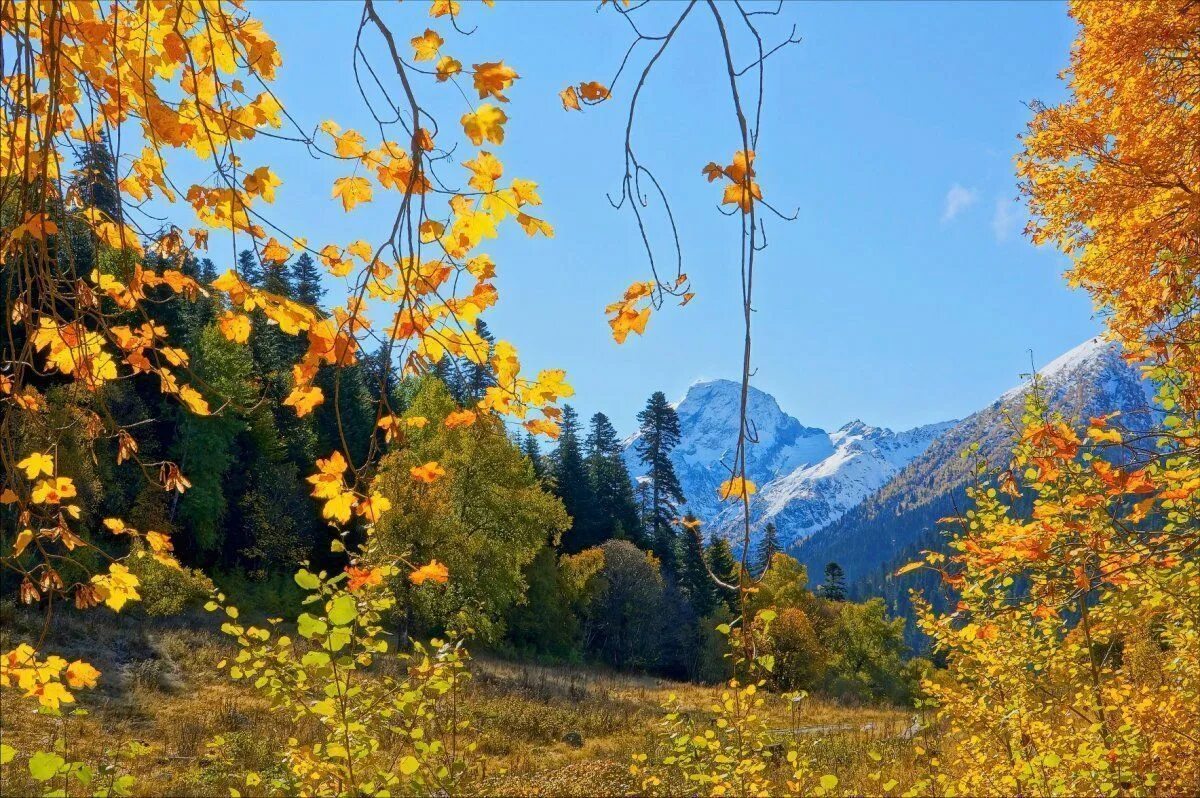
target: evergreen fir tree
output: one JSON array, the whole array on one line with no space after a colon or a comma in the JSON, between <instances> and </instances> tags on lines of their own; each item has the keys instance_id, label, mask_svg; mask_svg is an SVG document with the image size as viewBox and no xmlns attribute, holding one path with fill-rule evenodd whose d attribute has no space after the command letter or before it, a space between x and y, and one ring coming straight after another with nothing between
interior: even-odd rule
<instances>
[{"instance_id":1,"label":"evergreen fir tree","mask_svg":"<svg viewBox=\"0 0 1200 798\"><path fill-rule=\"evenodd\" d=\"M296 260L290 267L290 278L294 291L294 296L297 301L310 305L319 307L326 292L321 283L321 272L313 258L305 251Z\"/></svg>"},{"instance_id":2,"label":"evergreen fir tree","mask_svg":"<svg viewBox=\"0 0 1200 798\"><path fill-rule=\"evenodd\" d=\"M667 571L674 569L675 537L672 521L678 516L677 505L686 501L669 455L680 440L679 420L675 410L661 391L651 395L644 410L639 413L640 435L635 446L642 463L646 465L650 486L650 502L646 527L653 550Z\"/></svg>"},{"instance_id":3,"label":"evergreen fir tree","mask_svg":"<svg viewBox=\"0 0 1200 798\"><path fill-rule=\"evenodd\" d=\"M711 614L716 608L719 598L716 591L720 588L711 580L706 563L706 553L696 519L689 514L684 519L683 531L680 536L678 560L678 582L698 618L703 618Z\"/></svg>"},{"instance_id":4,"label":"evergreen fir tree","mask_svg":"<svg viewBox=\"0 0 1200 798\"><path fill-rule=\"evenodd\" d=\"M521 451L531 462L535 475L539 480L543 478L546 472L544 460L541 451L537 438L531 433L527 432L523 438L521 444Z\"/></svg>"},{"instance_id":5,"label":"evergreen fir tree","mask_svg":"<svg viewBox=\"0 0 1200 798\"><path fill-rule=\"evenodd\" d=\"M324 366L318 372L315 383L323 392L325 401L314 410L318 452L348 449L347 454L355 465L362 465L366 458L376 429L376 411L368 385L369 378L362 362L340 367Z\"/></svg>"},{"instance_id":6,"label":"evergreen fir tree","mask_svg":"<svg viewBox=\"0 0 1200 798\"><path fill-rule=\"evenodd\" d=\"M367 387L373 399L377 401L383 396L387 396L394 412L398 413L403 409L402 404L399 400L399 382L396 371L392 362L392 357L389 346L385 343L377 348L374 352L364 356L363 363L367 379Z\"/></svg>"},{"instance_id":7,"label":"evergreen fir tree","mask_svg":"<svg viewBox=\"0 0 1200 798\"><path fill-rule=\"evenodd\" d=\"M680 680L690 679L696 670L701 638L699 616L684 585L669 576L665 580L658 618L656 639L658 659L656 670L669 678Z\"/></svg>"},{"instance_id":8,"label":"evergreen fir tree","mask_svg":"<svg viewBox=\"0 0 1200 798\"><path fill-rule=\"evenodd\" d=\"M650 527L651 519L650 507L652 495L650 481L643 476L634 481L634 495L638 513L639 525L643 538L646 538L646 530Z\"/></svg>"},{"instance_id":9,"label":"evergreen fir tree","mask_svg":"<svg viewBox=\"0 0 1200 798\"><path fill-rule=\"evenodd\" d=\"M121 217L121 207L116 175L116 164L106 131L101 131L99 138L84 143L79 159L75 187L86 205L98 208L114 220Z\"/></svg>"},{"instance_id":10,"label":"evergreen fir tree","mask_svg":"<svg viewBox=\"0 0 1200 798\"><path fill-rule=\"evenodd\" d=\"M844 571L837 562L830 562L824 567L824 582L821 589L822 594L827 600L840 602L846 600L846 593Z\"/></svg>"},{"instance_id":11,"label":"evergreen fir tree","mask_svg":"<svg viewBox=\"0 0 1200 798\"><path fill-rule=\"evenodd\" d=\"M722 582L729 585L737 585L738 565L728 541L713 532L710 536L709 543L706 553L710 570ZM718 595L732 613L737 614L739 610L737 592L718 587Z\"/></svg>"},{"instance_id":12,"label":"evergreen fir tree","mask_svg":"<svg viewBox=\"0 0 1200 798\"><path fill-rule=\"evenodd\" d=\"M466 396L464 390L464 382L460 365L456 359L447 354L435 363L430 370L429 373L444 385L456 404L464 407L466 403Z\"/></svg>"},{"instance_id":13,"label":"evergreen fir tree","mask_svg":"<svg viewBox=\"0 0 1200 798\"><path fill-rule=\"evenodd\" d=\"M557 447L554 453L551 471L555 485L555 490L572 520L572 525L562 536L561 549L568 553L576 553L595 544L594 506L580 442L578 415L570 405L565 405L560 425L561 431Z\"/></svg>"},{"instance_id":14,"label":"evergreen fir tree","mask_svg":"<svg viewBox=\"0 0 1200 798\"><path fill-rule=\"evenodd\" d=\"M763 537L759 545L755 562L755 572L759 575L763 574L769 566L773 556L781 551L776 528L774 523L768 522L765 527Z\"/></svg>"},{"instance_id":15,"label":"evergreen fir tree","mask_svg":"<svg viewBox=\"0 0 1200 798\"><path fill-rule=\"evenodd\" d=\"M597 412L592 418L586 444L586 466L595 508L599 543L610 538L625 538L640 546L644 543L638 511L632 484L624 461L622 447L616 431L607 416Z\"/></svg>"},{"instance_id":16,"label":"evergreen fir tree","mask_svg":"<svg viewBox=\"0 0 1200 798\"><path fill-rule=\"evenodd\" d=\"M237 271L241 278L252 285L257 286L261 286L264 275L257 258L254 252L250 250L243 250L238 254L237 263Z\"/></svg>"},{"instance_id":17,"label":"evergreen fir tree","mask_svg":"<svg viewBox=\"0 0 1200 798\"><path fill-rule=\"evenodd\" d=\"M274 261L267 261L261 269L262 279L262 289L275 294L291 297L294 295L289 267L284 262Z\"/></svg>"},{"instance_id":18,"label":"evergreen fir tree","mask_svg":"<svg viewBox=\"0 0 1200 798\"><path fill-rule=\"evenodd\" d=\"M481 365L467 360L461 365L463 405L473 405L482 399L488 387L495 385L495 378L486 361ZM492 346L495 342L495 338L482 319L476 319L475 326L475 332L487 343L489 356Z\"/></svg>"},{"instance_id":19,"label":"evergreen fir tree","mask_svg":"<svg viewBox=\"0 0 1200 798\"><path fill-rule=\"evenodd\" d=\"M206 257L200 260L198 270L197 279L203 283L207 284L213 282L217 277L217 273L215 265L212 260Z\"/></svg>"}]
</instances>

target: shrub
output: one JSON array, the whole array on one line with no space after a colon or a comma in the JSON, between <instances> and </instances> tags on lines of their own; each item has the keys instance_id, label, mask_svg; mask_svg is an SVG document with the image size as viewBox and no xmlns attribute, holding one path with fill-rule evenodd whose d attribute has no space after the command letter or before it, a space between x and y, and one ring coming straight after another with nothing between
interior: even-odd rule
<instances>
[{"instance_id":1,"label":"shrub","mask_svg":"<svg viewBox=\"0 0 1200 798\"><path fill-rule=\"evenodd\" d=\"M199 570L170 566L148 556L130 557L130 572L140 580L139 591L142 597L141 608L147 615L154 617L178 615L192 606L198 606L206 600L214 588L212 581Z\"/></svg>"}]
</instances>

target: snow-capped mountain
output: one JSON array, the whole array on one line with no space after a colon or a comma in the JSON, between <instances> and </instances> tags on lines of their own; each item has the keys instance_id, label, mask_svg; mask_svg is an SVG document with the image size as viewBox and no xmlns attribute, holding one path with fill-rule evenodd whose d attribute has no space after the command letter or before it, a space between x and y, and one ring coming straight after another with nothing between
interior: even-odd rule
<instances>
[{"instance_id":1,"label":"snow-capped mountain","mask_svg":"<svg viewBox=\"0 0 1200 798\"><path fill-rule=\"evenodd\" d=\"M970 464L959 456L966 447L978 442L981 454L989 463L1004 463L1012 440L1012 428L1005 418L1019 419L1031 385L1026 380L941 434L929 447L857 506L803 541L796 552L802 561L817 570L830 560L841 564L849 582L868 578L897 559L912 559L913 549L935 545L931 540L938 535L937 519L959 513L966 506L964 488L971 478ZM1120 410L1120 423L1130 430L1145 430L1151 425L1154 387L1123 359L1120 345L1094 337L1059 357L1038 371L1040 387L1050 407L1061 413L1068 421L1082 426L1089 418Z\"/></svg>"},{"instance_id":2,"label":"snow-capped mountain","mask_svg":"<svg viewBox=\"0 0 1200 798\"><path fill-rule=\"evenodd\" d=\"M671 458L687 499L686 510L708 524L722 509L717 493L719 485L729 478L729 467L737 440L741 384L727 380L714 380L692 384L683 400L674 405L680 421L681 439ZM758 442L747 447L747 473L750 479L761 485L801 467L817 463L834 452L833 442L823 430L807 427L781 410L773 396L751 387L748 395L747 410ZM645 471L635 452L636 435L626 441L626 459L631 475L638 476Z\"/></svg>"},{"instance_id":3,"label":"snow-capped mountain","mask_svg":"<svg viewBox=\"0 0 1200 798\"><path fill-rule=\"evenodd\" d=\"M834 449L827 457L813 464L802 466L761 486L751 502L752 530L756 532L770 522L775 524L784 545L795 543L836 520L887 483L892 476L924 451L956 422L941 422L897 433L885 428L872 427L856 420L828 435ZM722 531L735 531L741 518L741 507L727 505L714 521L715 526Z\"/></svg>"},{"instance_id":4,"label":"snow-capped mountain","mask_svg":"<svg viewBox=\"0 0 1200 798\"><path fill-rule=\"evenodd\" d=\"M775 398L751 386L748 396L748 416L757 441L747 447L747 477L757 484L759 493L751 499L752 523L756 537L767 522L774 522L785 545L796 541L832 522L888 481L890 477L929 446L952 422L931 425L898 433L854 421L832 433L805 425L781 410ZM728 478L737 437L740 401L740 384L727 379L695 383L675 407L680 420L681 442L670 455L688 501L684 509L704 521L708 528L734 535L740 516L737 507L719 501L717 487ZM645 473L635 452L636 435L626 441L626 459L632 476Z\"/></svg>"},{"instance_id":5,"label":"snow-capped mountain","mask_svg":"<svg viewBox=\"0 0 1200 798\"><path fill-rule=\"evenodd\" d=\"M748 395L748 414L759 441L747 448L747 475L759 488L751 500L752 531L756 540L767 522L774 523L784 546L799 545L798 554L812 566L836 559L852 578L884 563L928 529L937 518L953 513L969 474L959 452L977 442L985 459L1000 461L1012 439L1007 417L1019 418L1030 386L1024 381L967 418L896 432L854 421L833 432L808 427L783 411L772 396L752 387ZM719 501L716 488L727 478L737 435L740 384L727 379L695 383L677 405L682 440L671 456L688 501L683 509L704 521L706 526L740 540L740 507ZM1039 382L1049 404L1069 419L1083 420L1119 409L1124 426L1135 429L1149 426L1153 390L1123 358L1119 345L1094 337L1039 369ZM632 476L645 473L634 449L637 435L626 440L626 459Z\"/></svg>"}]
</instances>

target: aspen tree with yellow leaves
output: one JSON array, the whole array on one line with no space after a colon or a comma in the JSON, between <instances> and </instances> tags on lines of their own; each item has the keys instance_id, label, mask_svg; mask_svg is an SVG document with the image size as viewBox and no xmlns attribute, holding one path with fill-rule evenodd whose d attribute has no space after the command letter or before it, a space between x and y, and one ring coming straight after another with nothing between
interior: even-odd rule
<instances>
[{"instance_id":1,"label":"aspen tree with yellow leaves","mask_svg":"<svg viewBox=\"0 0 1200 798\"><path fill-rule=\"evenodd\" d=\"M300 482L327 532L318 553L265 591L292 592L301 611L283 619L213 587L204 606L229 655L213 659L211 690L236 690L268 710L279 739L253 740L236 729L207 739L198 795L487 795L504 773L480 742L467 644L498 637L505 611L523 601L524 570L571 522L508 435L557 437L572 384L562 368L525 369L516 347L478 323L499 301L508 264L490 254L501 236L554 237L535 175L511 174L504 161L526 104L520 49L472 57L468 38L504 9L457 0L341 6L358 20L345 88L375 124L357 131L332 118L301 118L279 88L285 59L251 3L234 0L0 0L0 276L4 294L0 388L0 571L16 602L41 614L41 634L0 647L1 714L46 721L47 737L5 731L0 752L0 793L143 795L170 757L151 759L152 742L107 738L97 752L75 744L89 698L118 684L89 638L80 656L56 648L55 627L78 612L95 627L124 621L152 587L149 566L210 588L187 564L213 546L180 533L189 507L277 530L284 452L306 454ZM1153 432L1133 432L1115 415L1091 418L1081 430L1054 412L1035 383L1008 463L979 464L970 510L946 522L950 546L900 570L935 569L959 601L946 615L921 603L920 623L946 666L923 681L916 729L883 738L857 763L776 726L781 706L800 713L805 693L776 694L776 622L815 637L801 610L762 605L762 576L751 575L754 424L749 413L756 269L767 250L766 222L793 220L771 168L784 154L760 145L767 68L800 37L773 29L784 4L750 10L741 1L601 2L596 10L620 19L629 38L611 75L564 75L544 100L573 118L615 113L623 123L614 207L627 217L645 262L628 268L629 288L594 314L617 345L652 333L653 314L695 298L675 208L638 129L648 84L671 82L659 58L681 47L680 29L695 22L722 77L704 124L723 125L727 145L686 176L729 221L739 292L737 427L711 498L737 508L733 557L705 557L701 524L678 519L718 596L732 679L710 691L702 708L674 694L620 763L610 791L677 795L1182 795L1200 791L1200 195L1200 2L1069 3L1077 27L1063 103L1034 106L1016 171L1032 216L1027 234L1069 256L1068 283L1089 293L1127 357L1158 387ZM368 239L311 241L275 204L297 193L317 193L352 219L384 206L389 220ZM486 375L468 401L439 393L435 414L420 415L394 379L435 382L454 363ZM552 563L565 604L606 588L604 552L595 547ZM232 508L221 494L240 433L261 442L261 494ZM292 186L257 155L264 140L336 167L337 177ZM348 287L334 308L317 307L314 263ZM664 561L623 542L608 546L658 581ZM292 257L304 258L307 300L285 284ZM262 376L242 353L258 347L285 364ZM445 632L421 642L397 618L416 618ZM134 481L146 488L124 506L111 497ZM154 439L159 427L186 429L174 446ZM447 96L460 110L435 112Z\"/></svg>"},{"instance_id":2,"label":"aspen tree with yellow leaves","mask_svg":"<svg viewBox=\"0 0 1200 798\"><path fill-rule=\"evenodd\" d=\"M573 394L563 372L551 369L526 377L512 344L481 339L473 322L497 301L496 265L483 248L508 219L530 236L553 236L553 227L534 213L541 200L533 180L506 177L497 150L505 141L508 93L521 75L501 58L467 66L450 54L465 15L487 14L487 8L435 1L427 12L432 25L410 37L397 34L373 0L362 5L359 35L381 42L389 59L370 75L389 74L386 114L354 73L362 100L380 122L378 136L342 128L336 120L304 123L290 115L271 87L284 63L276 45L252 11L236 1L67 3L9 0L0 5L6 51L0 176L6 309L3 435L5 517L20 529L2 564L18 576L20 601L49 608L61 601L118 612L141 597L120 542L130 540L169 568L179 568L169 534L108 517L96 537L83 530L75 475L59 471L65 434L90 446L117 440L117 463L130 462L169 496L193 488L187 465L140 444L138 423L125 423L109 404L107 387L124 381L151 386L190 415L218 416L234 405L192 368L190 352L149 314L150 303L212 301L221 310L215 326L231 344L246 345L255 331L252 313L303 343L284 404L300 419L337 397L315 383L320 369L356 366L369 339L410 374L422 374L450 356L492 369L494 378L477 405L447 415L447 429L473 425L480 413L512 418L531 432L556 436L557 401ZM301 588L329 591L325 618L308 621L301 635L333 654L347 645L340 632L324 638L317 628L367 625L367 651L376 650L369 613L359 617L353 592L383 588L380 569L407 568L414 586L454 579L440 563L373 562L372 529L391 505L373 486L377 444L357 459L342 432L341 445L317 458L308 481L351 579L297 576ZM345 167L325 190L350 214L365 203L388 201L396 208L391 233L377 241L309 242L268 213L285 186L270 165L243 161L241 144L258 137L282 138ZM260 285L235 266L202 283L185 266L216 234L240 242L265 269L277 268L297 252L314 255L335 276L351 278L349 297L328 315ZM53 714L101 676L95 669L20 645L2 655L1 683ZM101 206L70 170L70 148L114 141L114 201ZM291 763L299 783L342 794L389 789L398 773L329 772L306 757ZM469 104L456 125L440 125L422 102L425 91L462 91ZM62 757L34 753L29 761L32 778L52 784L79 771ZM750 214L759 191L743 154L740 171L728 173L742 214ZM406 426L381 392L375 418L390 446L403 446ZM211 604L229 616L225 629L244 645L267 640L262 629L239 627L237 608L219 599ZM340 748L313 749L315 757L358 759L349 737L370 732L342 718ZM210 177L189 185L177 183L172 166L185 158L205 164ZM139 203L187 204L191 221L145 215ZM609 99L610 87L584 80L576 93L588 105ZM446 473L435 460L411 468L413 480L432 484ZM50 411L63 396L76 416L66 429ZM628 302L657 297L663 288L652 282L647 293L631 292ZM354 528L368 541L352 549L345 541ZM413 776L408 757L399 764L399 776ZM377 329L367 310L391 319ZM301 715L318 710L297 698ZM681 273L669 291L687 284ZM17 754L6 746L5 765Z\"/></svg>"}]
</instances>

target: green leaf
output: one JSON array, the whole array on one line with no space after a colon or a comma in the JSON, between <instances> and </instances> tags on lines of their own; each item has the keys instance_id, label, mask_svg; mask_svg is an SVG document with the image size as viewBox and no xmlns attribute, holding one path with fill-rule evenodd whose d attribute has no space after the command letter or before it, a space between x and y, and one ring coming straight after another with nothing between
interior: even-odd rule
<instances>
[{"instance_id":1,"label":"green leaf","mask_svg":"<svg viewBox=\"0 0 1200 798\"><path fill-rule=\"evenodd\" d=\"M126 774L118 777L114 780L111 790L112 794L118 796L131 796L133 788L136 784L136 780L134 776Z\"/></svg>"},{"instance_id":2,"label":"green leaf","mask_svg":"<svg viewBox=\"0 0 1200 798\"><path fill-rule=\"evenodd\" d=\"M822 788L827 791L835 788L839 781L836 775L827 774L822 776L819 781Z\"/></svg>"},{"instance_id":3,"label":"green leaf","mask_svg":"<svg viewBox=\"0 0 1200 798\"><path fill-rule=\"evenodd\" d=\"M765 623L769 623L773 621L777 618L777 613L773 610L767 609L759 612L759 619Z\"/></svg>"},{"instance_id":4,"label":"green leaf","mask_svg":"<svg viewBox=\"0 0 1200 798\"><path fill-rule=\"evenodd\" d=\"M6 764L13 760L17 752L15 748L6 744L0 744L0 765Z\"/></svg>"},{"instance_id":5,"label":"green leaf","mask_svg":"<svg viewBox=\"0 0 1200 798\"><path fill-rule=\"evenodd\" d=\"M302 613L297 620L298 631L300 635L308 639L325 634L328 629L327 623L307 613Z\"/></svg>"},{"instance_id":6,"label":"green leaf","mask_svg":"<svg viewBox=\"0 0 1200 798\"><path fill-rule=\"evenodd\" d=\"M404 757L399 764L399 769L403 775L410 775L414 773L419 769L420 765L419 761L414 757L410 755Z\"/></svg>"},{"instance_id":7,"label":"green leaf","mask_svg":"<svg viewBox=\"0 0 1200 798\"><path fill-rule=\"evenodd\" d=\"M30 757L28 767L32 778L38 781L46 781L54 777L65 764L65 759L57 754L46 752L37 752Z\"/></svg>"},{"instance_id":8,"label":"green leaf","mask_svg":"<svg viewBox=\"0 0 1200 798\"><path fill-rule=\"evenodd\" d=\"M305 569L302 569L295 574L294 579L297 584L303 589L308 590L314 590L320 588L320 581L318 577Z\"/></svg>"},{"instance_id":9,"label":"green leaf","mask_svg":"<svg viewBox=\"0 0 1200 798\"><path fill-rule=\"evenodd\" d=\"M90 786L94 778L95 772L89 767L80 763L73 763L71 774L81 783L85 786Z\"/></svg>"},{"instance_id":10,"label":"green leaf","mask_svg":"<svg viewBox=\"0 0 1200 798\"><path fill-rule=\"evenodd\" d=\"M356 618L358 613L357 604L353 596L344 593L331 601L328 610L328 618L331 623L340 626L347 625Z\"/></svg>"},{"instance_id":11,"label":"green leaf","mask_svg":"<svg viewBox=\"0 0 1200 798\"><path fill-rule=\"evenodd\" d=\"M328 649L333 652L339 651L350 643L352 635L348 629L342 628L333 628L329 634L326 643Z\"/></svg>"}]
</instances>

